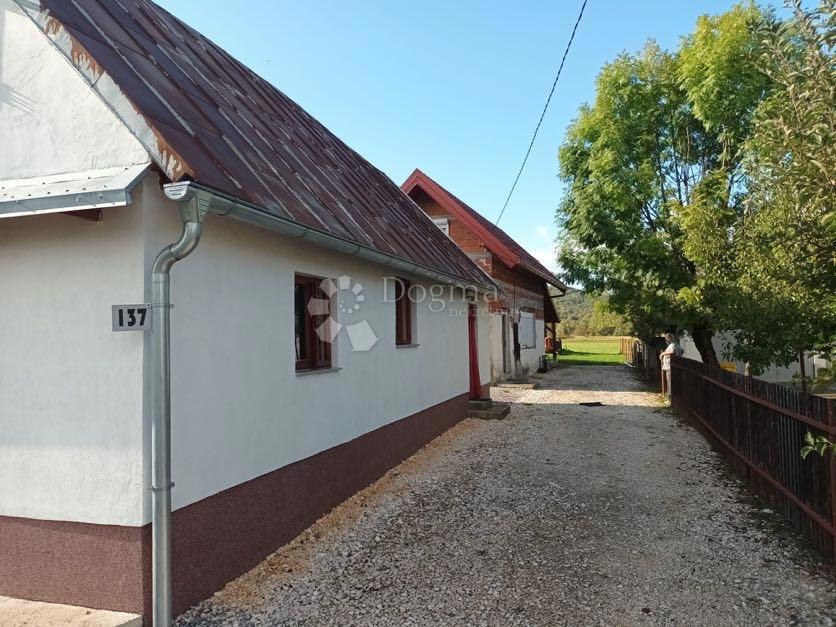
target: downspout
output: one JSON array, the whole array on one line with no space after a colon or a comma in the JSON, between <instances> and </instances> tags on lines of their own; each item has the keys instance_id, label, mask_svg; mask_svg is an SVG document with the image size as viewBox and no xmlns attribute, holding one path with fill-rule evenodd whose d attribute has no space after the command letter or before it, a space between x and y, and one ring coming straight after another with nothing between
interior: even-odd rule
<instances>
[{"instance_id":1,"label":"downspout","mask_svg":"<svg viewBox=\"0 0 836 627\"><path fill-rule=\"evenodd\" d=\"M180 238L160 251L153 263L151 271L151 357L149 371L151 411L151 461L152 539L152 577L153 627L170 627L172 618L171 548L171 488L175 485L171 480L171 441L170 320L170 271L175 263L189 255L196 247L201 237L206 209L201 207L196 194L172 199L184 201L179 206L183 226Z\"/></svg>"}]
</instances>

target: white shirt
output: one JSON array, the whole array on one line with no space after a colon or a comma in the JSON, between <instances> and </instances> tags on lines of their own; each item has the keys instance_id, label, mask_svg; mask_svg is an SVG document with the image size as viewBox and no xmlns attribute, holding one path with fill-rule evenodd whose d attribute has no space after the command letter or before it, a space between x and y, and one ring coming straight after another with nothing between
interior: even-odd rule
<instances>
[{"instance_id":1,"label":"white shirt","mask_svg":"<svg viewBox=\"0 0 836 627\"><path fill-rule=\"evenodd\" d=\"M669 354L662 354L662 370L669 370L671 366L670 363L671 354L676 354L676 347L674 343L670 343L665 350L669 352Z\"/></svg>"}]
</instances>

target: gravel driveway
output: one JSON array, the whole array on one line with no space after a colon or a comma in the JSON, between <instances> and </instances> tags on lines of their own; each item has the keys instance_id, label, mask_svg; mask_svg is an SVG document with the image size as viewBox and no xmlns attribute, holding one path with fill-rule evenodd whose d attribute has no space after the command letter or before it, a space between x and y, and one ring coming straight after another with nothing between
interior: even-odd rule
<instances>
[{"instance_id":1,"label":"gravel driveway","mask_svg":"<svg viewBox=\"0 0 836 627\"><path fill-rule=\"evenodd\" d=\"M547 374L538 390L493 388L494 399L515 401L511 417L501 422L466 420L337 509L249 573L179 618L178 625L521 625L674 623L691 625L770 624L831 624L836 618L836 584L811 551L763 505L750 498L699 434L659 405L658 396L645 390L626 367L576 366ZM579 401L601 401L602 407L579 407Z\"/></svg>"}]
</instances>

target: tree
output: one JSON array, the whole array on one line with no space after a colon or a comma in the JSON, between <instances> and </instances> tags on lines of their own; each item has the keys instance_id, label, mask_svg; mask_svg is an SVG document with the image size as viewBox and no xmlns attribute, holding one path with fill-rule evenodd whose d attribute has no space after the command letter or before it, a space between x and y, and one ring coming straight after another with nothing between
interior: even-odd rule
<instances>
[{"instance_id":1,"label":"tree","mask_svg":"<svg viewBox=\"0 0 836 627\"><path fill-rule=\"evenodd\" d=\"M558 336L562 338L583 335L617 336L633 334L629 324L624 316L615 312L610 308L606 297L602 296L594 297L587 295L583 291L572 288L568 288L566 295L559 300L559 311L561 320L557 328Z\"/></svg>"},{"instance_id":2,"label":"tree","mask_svg":"<svg viewBox=\"0 0 836 627\"><path fill-rule=\"evenodd\" d=\"M746 143L749 190L746 211L736 231L735 242L737 275L736 298L730 299L729 328L734 330L733 355L750 363L755 373L773 363L784 365L796 360L803 351L832 348L836 337L836 235L831 218L836 202L836 33L836 1L826 0L814 11L805 12L796 0L794 20L772 23L764 33L765 49L760 65L776 87L756 109L751 136Z\"/></svg>"},{"instance_id":3,"label":"tree","mask_svg":"<svg viewBox=\"0 0 836 627\"><path fill-rule=\"evenodd\" d=\"M638 55L624 54L603 68L598 78L594 105L582 107L559 151L560 175L567 188L558 210L558 220L564 228L560 248L562 264L570 281L581 283L589 291L608 294L610 307L626 315L639 335L646 338L674 325L689 331L705 363L718 365L711 339L721 321L717 315L726 292L726 280L714 281L716 274L699 262L724 265L716 257L725 253L728 230L742 210L741 143L749 132L752 114L769 89L770 80L755 68L761 48L757 32L768 16L751 4L737 6L722 17L701 19L694 35L686 39L676 53L665 52L651 41ZM698 238L689 238L690 229L698 224L704 233ZM709 243L715 248L712 254L702 245Z\"/></svg>"}]
</instances>

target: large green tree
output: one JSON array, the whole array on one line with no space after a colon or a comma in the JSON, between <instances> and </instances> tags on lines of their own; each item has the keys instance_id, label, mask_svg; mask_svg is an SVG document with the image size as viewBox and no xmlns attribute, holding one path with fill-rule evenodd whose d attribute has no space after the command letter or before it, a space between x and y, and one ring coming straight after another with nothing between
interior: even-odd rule
<instances>
[{"instance_id":1,"label":"large green tree","mask_svg":"<svg viewBox=\"0 0 836 627\"><path fill-rule=\"evenodd\" d=\"M714 317L735 339L726 348L727 354L747 362L755 375L771 364L786 365L798 359L801 352L832 343L835 327L833 297L836 286L833 232L826 229L828 215L833 211L836 180L836 72L834 62L834 0L826 0L815 12L804 12L796 3L794 19L780 21L771 16L754 22L758 48L754 66L741 73L741 86L734 85L735 72L697 61L703 55L691 55L690 45L702 38L705 44L717 39L711 36L729 15L703 20L683 50L683 83L696 97L694 107L707 126L737 139L737 157L728 198L722 180L703 185L694 202L680 212L685 254L699 270L693 291L710 289L715 296Z\"/></svg>"},{"instance_id":2,"label":"large green tree","mask_svg":"<svg viewBox=\"0 0 836 627\"><path fill-rule=\"evenodd\" d=\"M701 266L701 257L723 267L730 229L741 213L746 184L741 170L741 145L750 132L753 113L770 88L771 80L756 67L763 48L759 34L768 16L749 3L718 17L701 19L694 34L674 53L666 52L650 41L639 54L624 54L605 66L598 78L594 104L582 107L559 152L560 174L567 188L557 213L562 226L561 261L569 280L583 284L588 291L608 294L610 306L628 316L637 332L645 338L673 325L689 331L705 363L718 364L710 338L722 322L718 315L725 295L726 281L715 281L716 273ZM705 232L699 239L689 238L688 229L697 226ZM704 255L703 242L713 242L715 255Z\"/></svg>"},{"instance_id":3,"label":"large green tree","mask_svg":"<svg viewBox=\"0 0 836 627\"><path fill-rule=\"evenodd\" d=\"M769 97L760 104L755 114L753 129L746 144L749 191L745 213L736 230L734 249L738 276L728 318L737 342L730 348L735 356L750 363L756 372L772 363L787 364L798 358L800 352L833 345L836 335L836 234L828 220L836 201L836 1L825 0L815 11L803 11L799 1L795 5L795 19L774 23L763 33L766 47L760 65L776 86Z\"/></svg>"}]
</instances>

